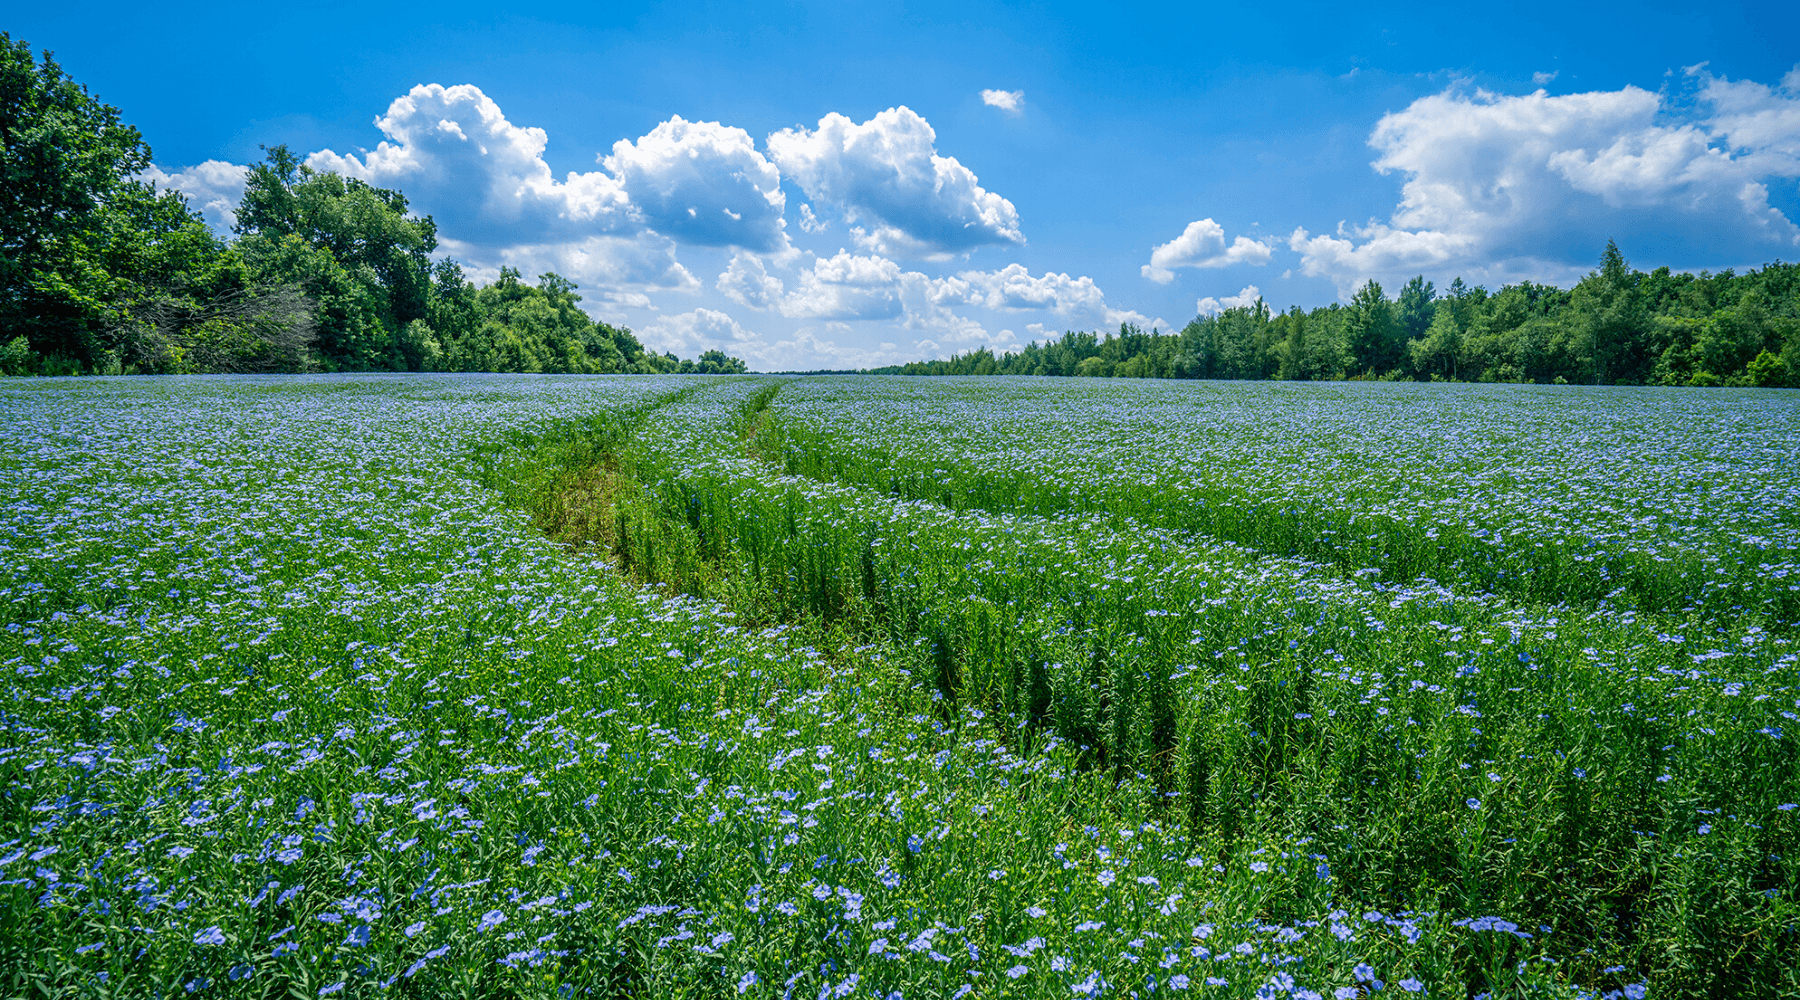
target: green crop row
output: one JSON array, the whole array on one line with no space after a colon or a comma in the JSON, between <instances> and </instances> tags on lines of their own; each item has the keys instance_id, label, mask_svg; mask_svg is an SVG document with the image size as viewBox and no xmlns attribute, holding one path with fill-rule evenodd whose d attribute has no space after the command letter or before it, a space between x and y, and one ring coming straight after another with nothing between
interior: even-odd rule
<instances>
[{"instance_id":1,"label":"green crop row","mask_svg":"<svg viewBox=\"0 0 1800 1000\"><path fill-rule=\"evenodd\" d=\"M1399 583L1425 579L1466 591L1491 591L1523 602L1745 618L1787 631L1800 616L1800 566L1791 486L1768 475L1790 447L1780 404L1753 424L1730 400L1705 412L1664 414L1657 400L1543 400L1570 415L1465 404L1447 420L1431 412L1439 387L1360 386L1330 411L1269 395L1256 410L1224 412L1224 429L1210 422L1218 410L1178 405L1164 388L1137 390L1144 408L1119 419L1122 390L1091 404L1075 394L994 391L992 382L945 388L908 383L872 390L843 383L801 382L765 419L757 451L790 474L846 483L956 509L1057 517L1084 516L1204 535ZM1664 430L1670 439L1660 448L1642 448L1642 437ZM1568 513L1567 496L1578 496L1593 512ZM1397 401L1378 396L1403 392L1421 396Z\"/></svg>"}]
</instances>

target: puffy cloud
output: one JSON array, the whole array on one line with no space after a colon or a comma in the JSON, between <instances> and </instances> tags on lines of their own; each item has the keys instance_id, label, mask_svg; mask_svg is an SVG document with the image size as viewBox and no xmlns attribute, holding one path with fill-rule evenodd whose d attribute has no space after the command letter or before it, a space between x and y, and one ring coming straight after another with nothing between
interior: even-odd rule
<instances>
[{"instance_id":1,"label":"puffy cloud","mask_svg":"<svg viewBox=\"0 0 1800 1000\"><path fill-rule=\"evenodd\" d=\"M1311 236L1304 228L1297 228L1288 241L1291 249L1302 254L1302 270L1306 275L1331 277L1340 295L1347 298L1370 277L1394 284L1413 274L1438 273L1450 268L1462 268L1465 277L1480 280L1503 279L1510 264L1523 276L1546 280L1566 280L1585 269L1569 264L1547 266L1538 260L1495 262L1481 258L1479 241L1474 234L1428 230L1412 231L1373 223L1363 227L1339 226L1336 235Z\"/></svg>"},{"instance_id":2,"label":"puffy cloud","mask_svg":"<svg viewBox=\"0 0 1800 1000\"><path fill-rule=\"evenodd\" d=\"M736 246L773 253L787 248L784 218L785 201L777 168L755 149L753 140L744 130L715 123L690 123L675 115L635 142L620 140L603 162L629 197L632 207L649 227L685 243L706 246Z\"/></svg>"},{"instance_id":3,"label":"puffy cloud","mask_svg":"<svg viewBox=\"0 0 1800 1000\"><path fill-rule=\"evenodd\" d=\"M828 336L848 334L850 328L842 323L825 323L822 328L804 327L787 336L772 339L747 328L725 312L702 308L660 318L641 331L641 338L652 350L667 351L691 358L713 348L746 360L752 371L850 369L880 366L918 359L920 350L935 352L938 345L928 340L919 342L914 351L900 352L892 342L882 342L876 350L848 348Z\"/></svg>"},{"instance_id":4,"label":"puffy cloud","mask_svg":"<svg viewBox=\"0 0 1800 1000\"><path fill-rule=\"evenodd\" d=\"M1016 91L1007 91L991 89L984 89L981 93L982 100L986 105L998 108L1010 113L1017 114L1022 110L1024 93L1022 90Z\"/></svg>"},{"instance_id":5,"label":"puffy cloud","mask_svg":"<svg viewBox=\"0 0 1800 1000\"><path fill-rule=\"evenodd\" d=\"M138 179L151 183L163 190L179 190L187 199L190 207L200 212L210 226L223 233L236 224L235 210L242 200L248 171L245 166L217 160L208 160L200 164L171 174L153 165L139 175Z\"/></svg>"},{"instance_id":6,"label":"puffy cloud","mask_svg":"<svg viewBox=\"0 0 1800 1000\"><path fill-rule=\"evenodd\" d=\"M957 307L973 302L969 283L961 277L933 277L918 271L908 271L892 260L878 255L857 255L841 249L832 258L817 258L798 274L793 290L777 300L771 299L767 308L789 318L832 320L838 322L865 321L896 321L905 329L931 331L952 340L973 340L988 336L979 322L957 312ZM741 271L746 275L754 275L748 264ZM733 276L733 284L750 280Z\"/></svg>"},{"instance_id":7,"label":"puffy cloud","mask_svg":"<svg viewBox=\"0 0 1800 1000\"><path fill-rule=\"evenodd\" d=\"M998 271L969 271L947 278L904 269L888 258L840 251L832 258L818 258L799 274L793 291L781 297L779 279L758 283L759 270L736 260L721 278L721 288L749 285L769 291L768 308L787 317L839 321L891 321L908 330L929 332L940 339L963 344L978 342L999 348L1014 341L1010 329L991 335L980 321L960 310L969 306L1004 312L1048 311L1072 325L1114 327L1127 321L1142 326L1168 327L1166 321L1108 307L1103 295L1090 278L1051 273L1036 277L1016 263Z\"/></svg>"},{"instance_id":8,"label":"puffy cloud","mask_svg":"<svg viewBox=\"0 0 1800 1000\"><path fill-rule=\"evenodd\" d=\"M794 292L779 304L780 311L789 317L845 320L877 320L898 318L903 314L902 293L909 274L893 261L883 257L854 255L841 249L832 259L816 258L814 264L800 273ZM922 280L925 275L910 272Z\"/></svg>"},{"instance_id":9,"label":"puffy cloud","mask_svg":"<svg viewBox=\"0 0 1800 1000\"><path fill-rule=\"evenodd\" d=\"M447 238L440 240L441 249L451 257L470 263L469 276L478 281L493 281L502 266L515 268L528 278L551 271L577 282L590 305L608 304L617 307L645 308L651 304L645 290L692 293L700 290L700 281L676 260L674 242L653 233L635 237L601 236L555 244L526 244L495 249L478 247ZM616 316L616 310L602 310Z\"/></svg>"},{"instance_id":10,"label":"puffy cloud","mask_svg":"<svg viewBox=\"0 0 1800 1000\"><path fill-rule=\"evenodd\" d=\"M322 149L306 158L309 166L404 190L414 210L435 216L445 251L468 262L476 276L512 265L529 274L552 269L583 284L597 301L637 307L649 305L644 289L698 291L699 281L674 258L676 245L741 248L778 254L791 252L784 229L785 200L778 169L757 151L750 135L741 129L672 117L636 140L620 140L600 162L604 169L555 177L543 156L549 138L542 129L515 125L478 87L426 85L413 88L374 122L387 138L360 158Z\"/></svg>"},{"instance_id":11,"label":"puffy cloud","mask_svg":"<svg viewBox=\"0 0 1800 1000\"><path fill-rule=\"evenodd\" d=\"M925 119L903 106L884 111L860 125L835 112L821 119L816 130L786 129L770 135L767 144L773 161L806 192L811 201L837 208L849 222L859 224L855 234L861 246L876 253L944 257L986 245L1024 242L1013 203L981 187L975 174L954 159L937 155L934 131Z\"/></svg>"},{"instance_id":12,"label":"puffy cloud","mask_svg":"<svg viewBox=\"0 0 1800 1000\"><path fill-rule=\"evenodd\" d=\"M751 369L761 371L784 370L838 370L876 367L916 360L939 350L934 342L927 340L916 342L914 350L899 351L893 342L881 342L875 350L849 348L829 336L846 334L849 328L827 323L823 329L803 327L785 338L742 345L742 357L749 361Z\"/></svg>"},{"instance_id":13,"label":"puffy cloud","mask_svg":"<svg viewBox=\"0 0 1800 1000\"><path fill-rule=\"evenodd\" d=\"M1253 305L1261 296L1259 288L1254 285L1247 285L1236 296L1226 296L1221 299L1208 296L1198 300L1196 310L1199 315L1215 315L1226 310Z\"/></svg>"},{"instance_id":14,"label":"puffy cloud","mask_svg":"<svg viewBox=\"0 0 1800 1000\"><path fill-rule=\"evenodd\" d=\"M549 139L542 129L512 125L493 100L473 85L445 86L419 85L393 103L375 123L388 139L362 157L340 155L328 149L311 154L306 161L314 169L334 171L383 186L403 188L413 206L436 217L442 231L474 247L499 247L579 239L598 234L629 233L641 228L623 184L605 172L571 173L557 181L542 155Z\"/></svg>"},{"instance_id":15,"label":"puffy cloud","mask_svg":"<svg viewBox=\"0 0 1800 1000\"><path fill-rule=\"evenodd\" d=\"M810 204L803 203L800 210L801 214L800 228L807 234L817 234L823 232L828 227L829 223L821 220L816 216Z\"/></svg>"},{"instance_id":16,"label":"puffy cloud","mask_svg":"<svg viewBox=\"0 0 1800 1000\"><path fill-rule=\"evenodd\" d=\"M756 334L742 326L727 313L704 308L698 308L688 312L660 317L643 330L643 341L654 349L673 352L680 356L693 357L708 350L720 349L737 356L744 345L757 343L758 339Z\"/></svg>"},{"instance_id":17,"label":"puffy cloud","mask_svg":"<svg viewBox=\"0 0 1800 1000\"><path fill-rule=\"evenodd\" d=\"M918 272L909 272L903 295L905 308L904 325L908 330L929 332L951 340L963 342L988 341L992 339L980 321L957 312L955 308L970 301L971 288L963 278L931 278Z\"/></svg>"},{"instance_id":18,"label":"puffy cloud","mask_svg":"<svg viewBox=\"0 0 1800 1000\"><path fill-rule=\"evenodd\" d=\"M1271 259L1272 248L1267 244L1240 235L1227 247L1223 228L1209 217L1190 223L1178 238L1152 249L1151 262L1141 267L1141 273L1151 280L1165 285L1174 279L1174 268L1220 268L1237 264L1264 265Z\"/></svg>"},{"instance_id":19,"label":"puffy cloud","mask_svg":"<svg viewBox=\"0 0 1800 1000\"><path fill-rule=\"evenodd\" d=\"M999 311L1047 310L1073 324L1110 329L1128 323L1144 328L1170 328L1171 324L1160 318L1152 318L1136 311L1115 309L1106 304L1104 294L1090 277L1071 278L1067 273L1046 272L1034 279L1023 265L1013 264L992 272L967 271L957 275L970 287L969 302ZM1036 332L1040 324L1029 324L1027 329Z\"/></svg>"},{"instance_id":20,"label":"puffy cloud","mask_svg":"<svg viewBox=\"0 0 1800 1000\"><path fill-rule=\"evenodd\" d=\"M959 275L975 289L975 301L991 309L1014 311L1047 309L1063 316L1078 314L1100 314L1104 309L1104 295L1089 277L1072 278L1066 273L1047 272L1033 279L1025 266L1016 263L992 272L967 271Z\"/></svg>"},{"instance_id":21,"label":"puffy cloud","mask_svg":"<svg viewBox=\"0 0 1800 1000\"><path fill-rule=\"evenodd\" d=\"M1013 264L995 271L964 271L952 277L937 277L905 269L890 259L876 255L857 255L841 249L833 258L818 258L798 275L794 290L768 307L786 317L852 321L897 321L905 329L928 332L943 340L959 343L984 342L996 347L1012 341L1012 331L1003 331L1004 336L990 335L982 323L959 310L967 306L1009 313L1041 311L1055 315L1064 326L1111 329L1128 322L1145 328L1171 328L1166 320L1108 306L1104 295L1090 277L1048 272L1034 277L1023 265ZM736 261L721 279L721 287L751 284L760 271Z\"/></svg>"},{"instance_id":22,"label":"puffy cloud","mask_svg":"<svg viewBox=\"0 0 1800 1000\"><path fill-rule=\"evenodd\" d=\"M309 166L404 190L417 209L433 214L444 231L473 246L494 247L573 240L601 234L635 235L647 229L693 246L738 246L763 252L786 249L780 171L757 151L748 132L716 123L689 122L675 115L635 141L621 139L601 161L606 170L554 176L543 156L549 138L542 129L513 125L494 101L472 85L446 86L416 86L375 122L387 139L361 158L324 149L307 157Z\"/></svg>"},{"instance_id":23,"label":"puffy cloud","mask_svg":"<svg viewBox=\"0 0 1800 1000\"><path fill-rule=\"evenodd\" d=\"M1778 88L1750 81L1731 81L1706 74L1703 67L1695 67L1691 74L1701 81L1701 97L1712 105L1714 113L1707 124L1731 149L1745 151L1745 157L1758 165L1766 166L1769 174L1789 177L1796 176L1795 164L1800 161L1800 63L1784 76Z\"/></svg>"},{"instance_id":24,"label":"puffy cloud","mask_svg":"<svg viewBox=\"0 0 1800 1000\"><path fill-rule=\"evenodd\" d=\"M780 303L784 293L784 284L780 279L768 274L762 260L755 255L740 252L734 254L726 270L719 275L716 287L728 297L742 305L757 309L767 309Z\"/></svg>"},{"instance_id":25,"label":"puffy cloud","mask_svg":"<svg viewBox=\"0 0 1800 1000\"><path fill-rule=\"evenodd\" d=\"M1800 230L1768 201L1767 179L1800 177L1800 68L1777 87L1713 77L1699 66L1687 73L1696 90L1692 108L1640 88L1551 96L1540 90L1522 97L1445 90L1383 117L1370 135L1377 171L1403 174L1402 198L1389 220L1316 236L1297 228L1288 245L1303 254L1304 273L1331 278L1344 296L1369 278L1396 283L1419 271L1489 281L1568 280L1588 270L1605 240L1614 237L1633 254L1680 255L1689 266L1756 263L1783 246L1800 243Z\"/></svg>"}]
</instances>

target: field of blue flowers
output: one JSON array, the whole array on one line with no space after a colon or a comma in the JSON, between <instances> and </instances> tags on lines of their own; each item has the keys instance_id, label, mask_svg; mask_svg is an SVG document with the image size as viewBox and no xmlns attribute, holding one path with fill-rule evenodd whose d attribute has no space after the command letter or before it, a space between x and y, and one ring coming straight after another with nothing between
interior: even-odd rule
<instances>
[{"instance_id":1,"label":"field of blue flowers","mask_svg":"<svg viewBox=\"0 0 1800 1000\"><path fill-rule=\"evenodd\" d=\"M1550 387L720 377L372 376L41 380L0 384L0 986L26 996L951 997L1775 996L1800 994L1799 650L1800 402L1791 393Z\"/></svg>"}]
</instances>

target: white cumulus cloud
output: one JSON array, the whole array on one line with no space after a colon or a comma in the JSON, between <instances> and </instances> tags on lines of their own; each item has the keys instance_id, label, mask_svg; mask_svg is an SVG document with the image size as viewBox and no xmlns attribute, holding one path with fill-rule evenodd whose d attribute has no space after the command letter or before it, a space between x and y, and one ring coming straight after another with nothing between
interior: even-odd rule
<instances>
[{"instance_id":1,"label":"white cumulus cloud","mask_svg":"<svg viewBox=\"0 0 1800 1000\"><path fill-rule=\"evenodd\" d=\"M220 231L229 230L236 222L236 210L242 199L248 171L245 166L218 160L209 160L171 174L153 165L139 175L138 179L151 183L161 190L178 190L185 196L191 208L200 212L210 226Z\"/></svg>"},{"instance_id":2,"label":"white cumulus cloud","mask_svg":"<svg viewBox=\"0 0 1800 1000\"><path fill-rule=\"evenodd\" d=\"M1036 310L1047 311L1064 320L1064 324L1089 328L1112 329L1127 323L1147 329L1168 329L1172 326L1164 319L1150 317L1136 311L1116 309L1107 304L1103 292L1089 276L1073 278L1066 273L1046 272L1034 278L1023 265L1012 264L995 271L964 271L957 276L969 286L969 302L994 310L1013 312ZM1031 324L1026 328L1034 330L1040 324Z\"/></svg>"},{"instance_id":3,"label":"white cumulus cloud","mask_svg":"<svg viewBox=\"0 0 1800 1000\"><path fill-rule=\"evenodd\" d=\"M333 171L386 187L402 188L415 208L434 215L443 231L472 246L495 247L576 239L603 233L629 233L641 228L625 189L617 179L603 172L573 173L558 181L542 156L549 139L543 129L513 125L493 100L473 85L446 86L421 84L394 102L375 123L388 139L361 158L324 149L310 155L306 162L315 169Z\"/></svg>"},{"instance_id":4,"label":"white cumulus cloud","mask_svg":"<svg viewBox=\"0 0 1800 1000\"><path fill-rule=\"evenodd\" d=\"M1199 299L1196 305L1196 312L1200 315L1216 315L1226 310L1254 305L1261 296L1259 288L1254 285L1247 285L1237 295L1215 298L1210 296Z\"/></svg>"},{"instance_id":5,"label":"white cumulus cloud","mask_svg":"<svg viewBox=\"0 0 1800 1000\"><path fill-rule=\"evenodd\" d=\"M1314 236L1302 227L1289 238L1306 274L1331 278L1344 296L1369 278L1396 283L1418 272L1488 281L1568 280L1590 269L1604 241L1614 237L1631 255L1678 254L1697 265L1753 264L1800 242L1800 228L1769 203L1767 180L1800 177L1800 67L1778 86L1719 78L1696 66L1685 77L1695 89L1692 107L1637 87L1555 96L1540 90L1521 97L1445 90L1383 117L1370 135L1377 171L1403 174L1402 198L1390 218Z\"/></svg>"},{"instance_id":6,"label":"white cumulus cloud","mask_svg":"<svg viewBox=\"0 0 1800 1000\"><path fill-rule=\"evenodd\" d=\"M757 344L759 337L726 313L704 308L698 308L687 312L660 317L643 330L643 342L654 349L671 352L684 357L694 357L708 350L719 349L733 355L739 355L744 344Z\"/></svg>"},{"instance_id":7,"label":"white cumulus cloud","mask_svg":"<svg viewBox=\"0 0 1800 1000\"><path fill-rule=\"evenodd\" d=\"M1228 247L1223 227L1209 217L1190 223L1177 238L1152 250L1150 263L1141 266L1141 273L1151 280L1164 285L1173 280L1175 268L1220 268L1237 264L1264 265L1271 259L1272 249L1268 244L1239 235Z\"/></svg>"},{"instance_id":8,"label":"white cumulus cloud","mask_svg":"<svg viewBox=\"0 0 1800 1000\"><path fill-rule=\"evenodd\" d=\"M859 244L875 253L945 257L986 245L1024 242L1013 203L981 187L975 174L954 158L937 155L935 132L925 119L904 106L885 110L861 125L838 113L827 114L814 130L791 128L769 135L767 146L774 163L803 189L812 202L835 208L855 226Z\"/></svg>"},{"instance_id":9,"label":"white cumulus cloud","mask_svg":"<svg viewBox=\"0 0 1800 1000\"><path fill-rule=\"evenodd\" d=\"M1081 314L1099 315L1105 310L1104 295L1090 277L1071 278L1067 273L1046 272L1034 278L1024 266L1016 263L992 272L966 271L959 275L973 287L975 301L991 309L1012 311L1048 310L1062 316Z\"/></svg>"},{"instance_id":10,"label":"white cumulus cloud","mask_svg":"<svg viewBox=\"0 0 1800 1000\"><path fill-rule=\"evenodd\" d=\"M797 318L844 320L889 320L901 317L904 311L902 296L909 275L896 262L878 255L855 255L842 249L832 258L815 258L813 265L801 271L793 293L777 305L784 315Z\"/></svg>"},{"instance_id":11,"label":"white cumulus cloud","mask_svg":"<svg viewBox=\"0 0 1800 1000\"><path fill-rule=\"evenodd\" d=\"M980 93L984 104L1001 109L1010 113L1017 114L1022 110L1024 99L1024 94L1023 90L1009 91L990 89L985 89Z\"/></svg>"},{"instance_id":12,"label":"white cumulus cloud","mask_svg":"<svg viewBox=\"0 0 1800 1000\"><path fill-rule=\"evenodd\" d=\"M929 331L952 340L963 341L987 337L981 323L957 310L972 302L970 284L961 277L937 277L902 268L897 262L877 254L861 255L841 249L832 258L817 257L797 274L792 290L783 293L784 284L746 259L733 261L721 278L721 290L736 300L789 318L831 321L837 323L868 321L893 323L904 329Z\"/></svg>"},{"instance_id":13,"label":"white cumulus cloud","mask_svg":"<svg viewBox=\"0 0 1800 1000\"><path fill-rule=\"evenodd\" d=\"M784 295L785 287L780 278L768 274L763 261L754 254L739 252L734 254L725 271L718 276L716 287L728 297L742 305L757 309L765 309L779 305Z\"/></svg>"},{"instance_id":14,"label":"white cumulus cloud","mask_svg":"<svg viewBox=\"0 0 1800 1000\"><path fill-rule=\"evenodd\" d=\"M633 208L648 226L683 243L706 246L735 246L767 252L783 251L788 243L784 231L785 194L780 189L780 171L760 153L747 131L717 123L688 122L675 115L635 142L619 140L603 162L627 194Z\"/></svg>"},{"instance_id":15,"label":"white cumulus cloud","mask_svg":"<svg viewBox=\"0 0 1800 1000\"><path fill-rule=\"evenodd\" d=\"M579 284L584 301L610 317L618 316L617 308L599 308L604 304L616 307L647 308L651 303L645 291L693 293L700 290L701 282L676 259L674 242L655 234L641 234L635 237L595 236L581 240L549 244L526 244L497 248L476 247L450 238L440 238L440 249L453 258L468 263L470 278L483 282L495 280L500 267L513 267L528 279L552 271Z\"/></svg>"},{"instance_id":16,"label":"white cumulus cloud","mask_svg":"<svg viewBox=\"0 0 1800 1000\"><path fill-rule=\"evenodd\" d=\"M673 116L636 140L620 140L599 161L603 169L555 176L543 156L549 140L545 130L513 124L493 100L475 86L421 85L395 101L375 123L386 139L361 157L322 150L307 156L307 165L404 191L413 210L435 217L445 251L469 263L477 276L511 265L529 274L552 269L581 283L592 301L645 307L645 290L697 291L701 283L675 259L676 246L731 247L776 254L789 253L780 173L743 129Z\"/></svg>"},{"instance_id":17,"label":"white cumulus cloud","mask_svg":"<svg viewBox=\"0 0 1800 1000\"><path fill-rule=\"evenodd\" d=\"M1014 339L1010 329L991 335L981 321L967 313L972 308L1004 313L1038 312L1055 317L1058 327L1108 330L1128 322L1144 328L1171 328L1166 320L1111 307L1092 278L1052 272L1034 276L1020 263L992 271L971 270L940 278L908 269L881 255L859 255L842 249L831 258L818 258L800 272L791 291L781 296L779 280L764 277L747 261L736 261L721 277L721 289L746 304L768 303L767 308L786 317L844 322L885 321L913 331L927 332L939 340L962 344L979 342L1000 348Z\"/></svg>"},{"instance_id":18,"label":"white cumulus cloud","mask_svg":"<svg viewBox=\"0 0 1800 1000\"><path fill-rule=\"evenodd\" d=\"M442 228L467 244L503 246L651 230L686 244L778 251L786 248L779 170L760 153L745 130L673 116L637 140L619 140L600 162L606 170L555 176L542 156L549 140L543 129L513 125L493 100L472 85L414 87L375 122L387 139L361 158L324 149L306 158L309 166L404 190L413 205L437 218Z\"/></svg>"}]
</instances>

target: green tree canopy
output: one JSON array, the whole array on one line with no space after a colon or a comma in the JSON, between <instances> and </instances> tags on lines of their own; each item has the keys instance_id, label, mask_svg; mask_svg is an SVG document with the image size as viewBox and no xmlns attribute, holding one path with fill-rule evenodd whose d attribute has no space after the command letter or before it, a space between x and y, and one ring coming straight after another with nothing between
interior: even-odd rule
<instances>
[{"instance_id":1,"label":"green tree canopy","mask_svg":"<svg viewBox=\"0 0 1800 1000\"><path fill-rule=\"evenodd\" d=\"M1638 288L1641 276L1631 271L1615 241L1609 240L1602 255L1601 268L1585 277L1573 291L1572 300L1575 335L1572 350L1575 364L1591 369L1591 378L1582 379L1599 384L1643 382L1649 373L1652 360L1649 350L1649 317Z\"/></svg>"},{"instance_id":2,"label":"green tree canopy","mask_svg":"<svg viewBox=\"0 0 1800 1000\"><path fill-rule=\"evenodd\" d=\"M1421 275L1413 278L1403 287L1394 311L1400 334L1406 341L1423 337L1432 324L1436 310L1436 299L1434 285Z\"/></svg>"},{"instance_id":3,"label":"green tree canopy","mask_svg":"<svg viewBox=\"0 0 1800 1000\"><path fill-rule=\"evenodd\" d=\"M136 177L150 164L151 150L136 129L121 122L120 113L68 78L49 53L34 61L29 44L0 33L0 329L7 331L6 368L54 373L124 371L253 370L299 362L310 334L307 305L290 289L254 287L239 257L208 229L177 192L159 193Z\"/></svg>"},{"instance_id":4,"label":"green tree canopy","mask_svg":"<svg viewBox=\"0 0 1800 1000\"><path fill-rule=\"evenodd\" d=\"M1372 374L1384 374L1401 368L1404 343L1402 330L1395 320L1392 308L1377 282L1370 280L1357 291L1351 301L1345 323L1345 337L1349 348L1356 360Z\"/></svg>"},{"instance_id":5,"label":"green tree canopy","mask_svg":"<svg viewBox=\"0 0 1800 1000\"><path fill-rule=\"evenodd\" d=\"M1491 381L1753 386L1774 387L1800 383L1800 266L1778 261L1748 273L1678 274L1663 266L1648 274L1631 270L1617 246L1609 243L1596 270L1571 290L1524 281L1494 293L1456 278L1440 296L1422 275L1407 282L1398 301L1388 301L1374 282L1360 287L1351 302L1270 316L1263 302L1196 318L1174 335L1125 329L1117 337L1077 332L996 356L983 352L877 370L908 374L975 374L990 367L997 374L1090 375L1118 377L1331 379L1369 377Z\"/></svg>"},{"instance_id":6,"label":"green tree canopy","mask_svg":"<svg viewBox=\"0 0 1800 1000\"><path fill-rule=\"evenodd\" d=\"M49 51L35 61L28 43L0 32L0 252L0 287L7 297L0 304L17 312L18 297L32 290L32 278L68 260L72 244L82 243L105 226L107 210L118 201L140 198L146 192L128 179L149 165L152 153L136 128L121 123L119 110L96 99L64 73Z\"/></svg>"},{"instance_id":7,"label":"green tree canopy","mask_svg":"<svg viewBox=\"0 0 1800 1000\"><path fill-rule=\"evenodd\" d=\"M267 147L265 160L250 169L235 228L243 252L259 277L297 284L317 303L318 351L326 367L348 370L377 368L404 369L423 363L418 349L403 332L409 323L428 318L433 271L430 255L437 245L435 224L430 217L412 218L403 194L306 167L284 146Z\"/></svg>"}]
</instances>

